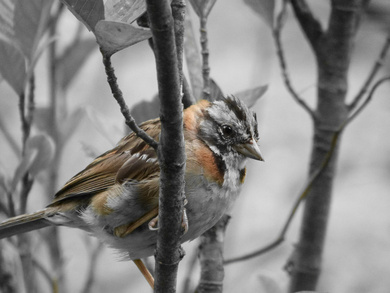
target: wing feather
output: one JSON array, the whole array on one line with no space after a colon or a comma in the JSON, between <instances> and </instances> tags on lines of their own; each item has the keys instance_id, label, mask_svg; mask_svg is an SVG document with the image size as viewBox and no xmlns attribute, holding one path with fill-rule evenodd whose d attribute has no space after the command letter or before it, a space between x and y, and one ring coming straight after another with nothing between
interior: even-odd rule
<instances>
[{"instance_id":1,"label":"wing feather","mask_svg":"<svg viewBox=\"0 0 390 293\"><path fill-rule=\"evenodd\" d=\"M54 203L77 197L78 198L86 196L90 197L106 190L113 186L116 182L121 183L128 181L141 181L150 177L154 177L159 176L159 167L156 153L151 147L133 133L131 133L122 139L115 148L106 152L97 158L83 170L70 179L55 195L55 199ZM159 119L153 119L142 124L139 126L157 141L161 130Z\"/></svg>"}]
</instances>

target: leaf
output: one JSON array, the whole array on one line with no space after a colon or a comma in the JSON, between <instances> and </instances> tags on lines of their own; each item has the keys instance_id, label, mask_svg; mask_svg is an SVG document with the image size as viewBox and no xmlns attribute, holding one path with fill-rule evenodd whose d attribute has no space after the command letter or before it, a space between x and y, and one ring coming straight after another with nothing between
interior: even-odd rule
<instances>
[{"instance_id":1,"label":"leaf","mask_svg":"<svg viewBox=\"0 0 390 293\"><path fill-rule=\"evenodd\" d=\"M216 1L217 0L190 0L190 2L195 12L200 18L204 17L207 18Z\"/></svg>"},{"instance_id":2,"label":"leaf","mask_svg":"<svg viewBox=\"0 0 390 293\"><path fill-rule=\"evenodd\" d=\"M23 0L15 0L14 21L14 36L17 43L27 59L31 61L36 50L37 50L38 44L42 36L45 29L46 29L50 14L50 10L53 2L50 0L31 0L27 1Z\"/></svg>"},{"instance_id":3,"label":"leaf","mask_svg":"<svg viewBox=\"0 0 390 293\"><path fill-rule=\"evenodd\" d=\"M260 16L270 28L273 28L274 14L275 0L244 0L245 4L246 4L252 8L256 13L260 15Z\"/></svg>"},{"instance_id":4,"label":"leaf","mask_svg":"<svg viewBox=\"0 0 390 293\"><path fill-rule=\"evenodd\" d=\"M82 67L84 63L91 55L92 50L97 47L96 40L88 38L79 41L75 44L69 48L69 50L65 51L64 55L60 57L56 63L60 69L59 72L59 84L63 90L66 89Z\"/></svg>"},{"instance_id":5,"label":"leaf","mask_svg":"<svg viewBox=\"0 0 390 293\"><path fill-rule=\"evenodd\" d=\"M15 2L12 0L0 0L0 37L3 38L8 39L12 39L14 35L13 25L14 21L13 18L15 6Z\"/></svg>"},{"instance_id":6,"label":"leaf","mask_svg":"<svg viewBox=\"0 0 390 293\"><path fill-rule=\"evenodd\" d=\"M159 116L160 104L159 100L158 95L155 95L151 101L142 101L132 107L131 112L132 117L134 118L137 123L140 123L147 120L155 118Z\"/></svg>"},{"instance_id":7,"label":"leaf","mask_svg":"<svg viewBox=\"0 0 390 293\"><path fill-rule=\"evenodd\" d=\"M260 275L258 276L257 277L257 281L258 279L260 285L260 289L258 289L255 291L266 293L282 293L282 291L280 287L277 282L272 278L264 275Z\"/></svg>"},{"instance_id":8,"label":"leaf","mask_svg":"<svg viewBox=\"0 0 390 293\"><path fill-rule=\"evenodd\" d=\"M184 43L184 49L187 66L190 80L191 87L195 98L197 100L201 98L203 85L202 74L202 68L199 50L197 46L197 41L194 34L194 31L190 15L187 10L185 20Z\"/></svg>"},{"instance_id":9,"label":"leaf","mask_svg":"<svg viewBox=\"0 0 390 293\"><path fill-rule=\"evenodd\" d=\"M50 115L50 108L46 106L43 107L37 106L34 111L34 124L41 132L50 133L52 127L53 126L48 123Z\"/></svg>"},{"instance_id":10,"label":"leaf","mask_svg":"<svg viewBox=\"0 0 390 293\"><path fill-rule=\"evenodd\" d=\"M67 117L65 122L60 124L60 129L59 129L61 141L64 145L67 142L74 133L76 129L79 125L84 117L86 116L86 112L85 108L79 108L75 110Z\"/></svg>"},{"instance_id":11,"label":"leaf","mask_svg":"<svg viewBox=\"0 0 390 293\"><path fill-rule=\"evenodd\" d=\"M11 190L15 190L18 183L24 175L28 172L34 177L41 171L48 166L53 157L55 148L53 140L47 135L43 134L39 134L32 137L29 137L26 143L26 147L25 154L16 170L11 187Z\"/></svg>"},{"instance_id":12,"label":"leaf","mask_svg":"<svg viewBox=\"0 0 390 293\"><path fill-rule=\"evenodd\" d=\"M118 51L144 40L149 39L152 35L150 30L145 28L137 27L124 23L109 21L105 21L103 20L98 22L95 28L95 33L98 44L100 45L104 53L111 55Z\"/></svg>"},{"instance_id":13,"label":"leaf","mask_svg":"<svg viewBox=\"0 0 390 293\"><path fill-rule=\"evenodd\" d=\"M217 100L221 100L224 96L224 95L221 89L216 82L212 79L210 79L210 99L213 101Z\"/></svg>"},{"instance_id":14,"label":"leaf","mask_svg":"<svg viewBox=\"0 0 390 293\"><path fill-rule=\"evenodd\" d=\"M122 22L130 24L138 18L144 13L146 12L146 4L145 0L108 0L105 4L105 20L111 21Z\"/></svg>"},{"instance_id":15,"label":"leaf","mask_svg":"<svg viewBox=\"0 0 390 293\"><path fill-rule=\"evenodd\" d=\"M22 53L18 49L12 42L4 39L0 39L0 74L9 84L15 91L19 95L24 91L26 79L26 71L25 60Z\"/></svg>"},{"instance_id":16,"label":"leaf","mask_svg":"<svg viewBox=\"0 0 390 293\"><path fill-rule=\"evenodd\" d=\"M103 0L61 0L68 8L90 31L94 31L96 25L100 20L104 20L104 5Z\"/></svg>"},{"instance_id":17,"label":"leaf","mask_svg":"<svg viewBox=\"0 0 390 293\"><path fill-rule=\"evenodd\" d=\"M268 85L262 85L264 86L259 86L255 88L243 91L235 94L235 96L239 98L244 101L245 104L250 108L254 106L258 99L260 99L268 89Z\"/></svg>"}]
</instances>

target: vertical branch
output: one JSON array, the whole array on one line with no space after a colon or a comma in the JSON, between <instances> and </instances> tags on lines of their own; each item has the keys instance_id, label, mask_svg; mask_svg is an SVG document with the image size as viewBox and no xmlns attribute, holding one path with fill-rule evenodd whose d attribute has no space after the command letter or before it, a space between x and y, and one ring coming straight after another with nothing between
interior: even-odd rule
<instances>
[{"instance_id":1,"label":"vertical branch","mask_svg":"<svg viewBox=\"0 0 390 293\"><path fill-rule=\"evenodd\" d=\"M361 11L361 0L351 1L340 0L331 2L332 5L327 33L321 36L318 30L307 26L316 22L305 5L301 6L293 4L294 11L314 50L318 67L318 100L314 125L314 134L310 166L310 176L318 170L331 147L334 134L348 116L348 106L344 103L348 89L347 77L356 30ZM301 230L298 244L296 246L287 266L291 274L290 293L304 290L315 290L321 270L321 266L332 195L332 191L337 161L340 139L334 150L334 154L325 168L313 184L306 200ZM304 4L304 0L291 2Z\"/></svg>"},{"instance_id":2,"label":"vertical branch","mask_svg":"<svg viewBox=\"0 0 390 293\"><path fill-rule=\"evenodd\" d=\"M160 166L159 225L157 247L155 255L156 260L155 285L155 292L175 292L178 266L183 254L180 246L181 230L181 223L183 210L184 196L185 155L183 129L183 121L178 62L172 15L168 0L147 0L146 2L153 38L154 50L156 61L159 94L161 107L160 112L161 128L160 145L158 149L158 154Z\"/></svg>"},{"instance_id":3,"label":"vertical branch","mask_svg":"<svg viewBox=\"0 0 390 293\"><path fill-rule=\"evenodd\" d=\"M19 98L19 107L22 129L22 156L26 156L26 144L30 135L34 106L34 91L35 87L34 82L34 75L33 73L29 81L30 87L26 105L26 94L22 93ZM33 268L31 249L31 240L28 235L19 235L17 245L23 269L23 276L26 288L33 293L37 292L37 284L35 278L35 272ZM33 180L28 172L21 178L20 203L19 213L22 214L26 212L27 199L33 184ZM10 207L14 205L10 202L14 200L9 196L10 203Z\"/></svg>"},{"instance_id":4,"label":"vertical branch","mask_svg":"<svg viewBox=\"0 0 390 293\"><path fill-rule=\"evenodd\" d=\"M207 16L203 15L200 18L200 41L201 45L202 63L203 88L203 98L209 100L210 100L210 77L209 56L208 42L207 25Z\"/></svg>"},{"instance_id":5,"label":"vertical branch","mask_svg":"<svg viewBox=\"0 0 390 293\"><path fill-rule=\"evenodd\" d=\"M201 267L201 275L197 291L197 293L216 293L223 292L224 269L223 264L223 247L225 236L225 231L230 218L228 215L224 215L218 222L216 225L207 231L200 237L201 241L199 249L199 256Z\"/></svg>"},{"instance_id":6,"label":"vertical branch","mask_svg":"<svg viewBox=\"0 0 390 293\"><path fill-rule=\"evenodd\" d=\"M179 75L179 80L181 87L183 83L183 55L184 49L183 45L184 39L184 29L185 11L186 5L184 0L173 0L171 4L172 11L172 15L174 22L174 27L176 47Z\"/></svg>"},{"instance_id":7,"label":"vertical branch","mask_svg":"<svg viewBox=\"0 0 390 293\"><path fill-rule=\"evenodd\" d=\"M185 109L196 102L192 94L187 81L183 73L183 63L184 43L185 25L186 5L184 0L174 0L171 4L172 10L172 14L174 21L175 38L176 44L177 53L180 84L182 89L183 97L182 99L183 103Z\"/></svg>"},{"instance_id":8,"label":"vertical branch","mask_svg":"<svg viewBox=\"0 0 390 293\"><path fill-rule=\"evenodd\" d=\"M61 156L63 149L63 145L59 136L58 123L59 119L58 114L59 109L58 104L58 87L57 56L57 43L54 41L49 44L48 53L48 69L49 102L47 124L49 125L49 134L53 140L55 145L55 149L53 159L47 174L48 174L48 182L46 186L46 195L50 200L55 193L58 185L58 169L60 164ZM52 281L54 286L60 288L60 291L66 291L64 277L64 266L61 246L61 242L59 238L58 227L52 226L45 231L45 241L48 246L51 264L55 277ZM62 4L57 5L55 13L51 18L49 29L49 37L54 38L57 33L57 26L60 13L63 11Z\"/></svg>"}]
</instances>

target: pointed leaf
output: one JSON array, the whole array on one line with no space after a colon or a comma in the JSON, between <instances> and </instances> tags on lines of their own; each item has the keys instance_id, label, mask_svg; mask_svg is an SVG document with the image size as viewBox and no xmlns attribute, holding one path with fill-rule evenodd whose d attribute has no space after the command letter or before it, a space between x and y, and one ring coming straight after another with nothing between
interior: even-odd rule
<instances>
[{"instance_id":1,"label":"pointed leaf","mask_svg":"<svg viewBox=\"0 0 390 293\"><path fill-rule=\"evenodd\" d=\"M94 31L96 25L99 21L104 19L104 5L103 0L61 0L68 8L90 31Z\"/></svg>"},{"instance_id":2,"label":"pointed leaf","mask_svg":"<svg viewBox=\"0 0 390 293\"><path fill-rule=\"evenodd\" d=\"M43 134L39 134L29 138L26 143L26 150L25 154L16 170L11 187L11 190L15 190L18 183L24 175L28 172L34 177L41 171L48 166L53 157L55 148L53 140L47 135Z\"/></svg>"},{"instance_id":3,"label":"pointed leaf","mask_svg":"<svg viewBox=\"0 0 390 293\"><path fill-rule=\"evenodd\" d=\"M0 37L3 38L12 40L14 36L14 31L13 27L14 23L13 14L14 16L15 2L12 0L0 0Z\"/></svg>"},{"instance_id":4,"label":"pointed leaf","mask_svg":"<svg viewBox=\"0 0 390 293\"><path fill-rule=\"evenodd\" d=\"M25 60L22 54L15 45L10 42L4 39L0 39L0 73L3 79L7 81L14 90L19 95L24 91L26 79L26 71Z\"/></svg>"},{"instance_id":5,"label":"pointed leaf","mask_svg":"<svg viewBox=\"0 0 390 293\"><path fill-rule=\"evenodd\" d=\"M118 51L135 44L139 42L147 39L151 37L152 35L150 30L145 28L137 27L124 23L108 21L99 21L95 28L95 33L98 43L101 47L104 53L111 55Z\"/></svg>"},{"instance_id":6,"label":"pointed leaf","mask_svg":"<svg viewBox=\"0 0 390 293\"><path fill-rule=\"evenodd\" d=\"M59 83L62 89L66 89L82 67L85 62L91 55L91 51L97 47L96 40L94 39L85 39L81 40L67 50L63 56L58 60L57 64L60 69Z\"/></svg>"},{"instance_id":7,"label":"pointed leaf","mask_svg":"<svg viewBox=\"0 0 390 293\"><path fill-rule=\"evenodd\" d=\"M158 95L155 95L151 101L142 101L137 104L134 105L131 110L131 114L137 123L140 123L147 120L155 118L159 116L160 103L159 100Z\"/></svg>"},{"instance_id":8,"label":"pointed leaf","mask_svg":"<svg viewBox=\"0 0 390 293\"><path fill-rule=\"evenodd\" d=\"M109 0L105 2L105 20L110 21L122 22L130 24L142 15L142 14L146 12L146 4L145 0Z\"/></svg>"},{"instance_id":9,"label":"pointed leaf","mask_svg":"<svg viewBox=\"0 0 390 293\"><path fill-rule=\"evenodd\" d=\"M210 79L210 97L211 101L220 100L224 97L224 95L221 89L216 82L212 79Z\"/></svg>"},{"instance_id":10,"label":"pointed leaf","mask_svg":"<svg viewBox=\"0 0 390 293\"><path fill-rule=\"evenodd\" d=\"M259 282L260 286L256 291L260 292L269 293L282 293L282 291L276 280L270 277L264 275L260 275L256 277Z\"/></svg>"},{"instance_id":11,"label":"pointed leaf","mask_svg":"<svg viewBox=\"0 0 390 293\"><path fill-rule=\"evenodd\" d=\"M268 89L268 85L264 85L258 87L240 92L234 95L244 101L246 105L250 108L254 106L258 99L260 99Z\"/></svg>"},{"instance_id":12,"label":"pointed leaf","mask_svg":"<svg viewBox=\"0 0 390 293\"><path fill-rule=\"evenodd\" d=\"M200 18L204 17L207 18L216 1L217 0L190 0L190 2L195 12Z\"/></svg>"},{"instance_id":13,"label":"pointed leaf","mask_svg":"<svg viewBox=\"0 0 390 293\"><path fill-rule=\"evenodd\" d=\"M27 1L23 0L15 0L14 21L14 26L15 38L28 61L32 59L34 53L37 48L39 41L47 24L50 14L50 9L52 5L52 0L31 0Z\"/></svg>"},{"instance_id":14,"label":"pointed leaf","mask_svg":"<svg viewBox=\"0 0 390 293\"><path fill-rule=\"evenodd\" d=\"M270 28L273 28L274 14L275 0L244 0L245 3L252 8L255 12L259 14L260 16Z\"/></svg>"},{"instance_id":15,"label":"pointed leaf","mask_svg":"<svg viewBox=\"0 0 390 293\"><path fill-rule=\"evenodd\" d=\"M191 86L195 99L197 100L201 98L203 85L202 74L202 68L199 50L197 46L197 39L195 38L194 31L190 15L187 10L185 20L184 43L184 50L189 76Z\"/></svg>"}]
</instances>

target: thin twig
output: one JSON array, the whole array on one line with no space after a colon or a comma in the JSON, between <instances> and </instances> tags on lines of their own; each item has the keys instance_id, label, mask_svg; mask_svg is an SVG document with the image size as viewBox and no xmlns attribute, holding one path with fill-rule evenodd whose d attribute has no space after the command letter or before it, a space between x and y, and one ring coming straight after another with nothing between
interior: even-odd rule
<instances>
[{"instance_id":1,"label":"thin twig","mask_svg":"<svg viewBox=\"0 0 390 293\"><path fill-rule=\"evenodd\" d=\"M368 90L376 75L380 69L383 65L388 51L390 46L390 34L389 34L386 39L386 40L376 61L371 71L359 92L353 100L348 107L351 111L354 109Z\"/></svg>"},{"instance_id":2,"label":"thin twig","mask_svg":"<svg viewBox=\"0 0 390 293\"><path fill-rule=\"evenodd\" d=\"M317 170L313 172L303 190L295 202L281 231L275 240L260 249L242 256L229 259L225 260L224 265L226 265L238 262L243 261L256 257L269 251L275 248L284 241L287 232L299 206L306 197L316 179L320 176L327 166L331 159L336 148L339 137L342 132L351 121L357 117L361 112L368 104L371 100L374 94L379 86L386 81L390 81L390 77L384 77L376 82L371 89L367 98L358 109L343 122L338 129L333 135L330 148L320 166Z\"/></svg>"},{"instance_id":3,"label":"thin twig","mask_svg":"<svg viewBox=\"0 0 390 293\"><path fill-rule=\"evenodd\" d=\"M360 107L355 110L349 117L346 123L350 123L353 119L355 119L368 104L371 100L373 96L373 95L379 86L386 81L388 81L390 80L390 76L389 76L382 78L375 83L372 87L366 99L360 106Z\"/></svg>"},{"instance_id":4,"label":"thin twig","mask_svg":"<svg viewBox=\"0 0 390 293\"><path fill-rule=\"evenodd\" d=\"M283 80L288 90L297 103L301 105L309 114L314 120L317 119L314 112L299 95L292 85L291 80L289 75L286 61L281 40L281 35L282 29L284 25L285 20L287 11L286 8L286 1L283 1L283 5L281 10L277 17L276 24L275 28L273 29L273 33L276 45L276 49L282 71Z\"/></svg>"},{"instance_id":5,"label":"thin twig","mask_svg":"<svg viewBox=\"0 0 390 293\"><path fill-rule=\"evenodd\" d=\"M108 82L110 86L113 95L120 107L126 123L129 127L139 137L156 150L158 147L158 143L143 130L137 125L133 117L131 116L130 111L123 97L122 91L120 89L117 82L117 78L111 63L111 56L107 55L101 50L103 58L103 64L104 64Z\"/></svg>"},{"instance_id":6,"label":"thin twig","mask_svg":"<svg viewBox=\"0 0 390 293\"><path fill-rule=\"evenodd\" d=\"M22 142L23 146L22 149L23 155L26 155L26 144L28 139L30 135L33 119L33 113L35 109L34 101L35 97L35 76L32 72L29 82L29 90L28 94L27 105L25 103L25 94L20 95L20 112L22 124ZM34 180L28 172L22 177L22 186L20 194L20 213L25 213L27 206L27 199L33 184Z\"/></svg>"},{"instance_id":7,"label":"thin twig","mask_svg":"<svg viewBox=\"0 0 390 293\"><path fill-rule=\"evenodd\" d=\"M210 100L210 77L209 56L208 42L207 23L207 16L204 16L200 17L200 41L201 45L202 63L203 86L203 98L207 100Z\"/></svg>"}]
</instances>

